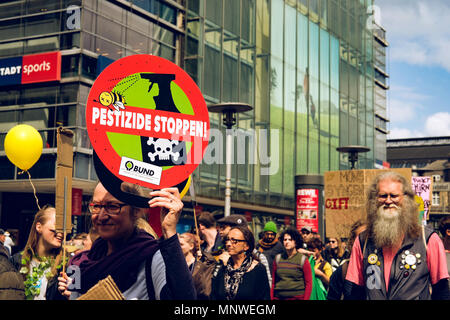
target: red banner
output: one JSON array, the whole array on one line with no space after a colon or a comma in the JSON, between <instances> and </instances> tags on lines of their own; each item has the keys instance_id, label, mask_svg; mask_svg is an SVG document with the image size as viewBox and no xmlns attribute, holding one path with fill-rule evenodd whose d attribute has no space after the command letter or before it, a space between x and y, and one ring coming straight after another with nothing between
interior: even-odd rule
<instances>
[{"instance_id":1,"label":"red banner","mask_svg":"<svg viewBox=\"0 0 450 320\"><path fill-rule=\"evenodd\" d=\"M83 191L82 189L72 188L72 215L82 216L82 199Z\"/></svg>"},{"instance_id":2,"label":"red banner","mask_svg":"<svg viewBox=\"0 0 450 320\"><path fill-rule=\"evenodd\" d=\"M296 216L297 214L296 224L297 230L301 231L302 228L306 226L310 226L313 232L318 232L318 223L319 201L319 193L318 189L297 189L297 207Z\"/></svg>"}]
</instances>

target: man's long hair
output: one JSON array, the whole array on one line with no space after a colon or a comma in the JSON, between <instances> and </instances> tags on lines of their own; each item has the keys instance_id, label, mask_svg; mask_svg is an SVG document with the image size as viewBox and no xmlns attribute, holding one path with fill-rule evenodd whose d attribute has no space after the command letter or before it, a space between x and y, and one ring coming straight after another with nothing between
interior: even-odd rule
<instances>
[{"instance_id":1,"label":"man's long hair","mask_svg":"<svg viewBox=\"0 0 450 320\"><path fill-rule=\"evenodd\" d=\"M378 209L380 205L377 199L379 188L379 183L385 180L389 180L401 183L402 186L403 198L402 204L399 206L401 211L399 217L400 221L399 228L400 226L399 235L403 234L415 239L416 239L420 236L421 230L419 219L418 205L414 200L414 193L410 183L400 174L394 171L389 171L376 176L369 188L367 198L367 227L370 238L376 239L377 235L375 231L375 225L379 220Z\"/></svg>"}]
</instances>

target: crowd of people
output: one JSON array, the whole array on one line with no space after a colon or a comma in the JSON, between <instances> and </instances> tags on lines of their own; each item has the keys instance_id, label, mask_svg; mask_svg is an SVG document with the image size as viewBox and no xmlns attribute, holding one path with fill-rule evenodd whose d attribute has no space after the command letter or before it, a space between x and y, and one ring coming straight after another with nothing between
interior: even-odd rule
<instances>
[{"instance_id":1,"label":"crowd of people","mask_svg":"<svg viewBox=\"0 0 450 320\"><path fill-rule=\"evenodd\" d=\"M420 223L411 187L401 175L388 171L376 177L368 193L366 218L355 222L344 239L334 235L325 240L308 225L299 230L290 227L280 230L275 221L267 221L262 231L257 236L243 215L234 214L217 219L210 212L202 212L196 220L197 227L178 235L176 228L183 206L177 187L150 192L149 207L160 207L162 236L157 235L144 218L143 209L117 199L100 183L96 186L89 208L93 226L89 233L75 235L69 243L70 250L62 250L63 234L55 231L55 208L44 206L36 215L25 248L11 256L11 249L5 245L5 232L0 228L0 299L23 299L72 300L81 298L93 290L100 281L110 276L125 300L174 300L346 300L359 299L380 300L449 299L449 282L450 218L441 219L439 233ZM131 193L139 194L139 190L129 185ZM76 268L75 277L66 271Z\"/></svg>"}]
</instances>

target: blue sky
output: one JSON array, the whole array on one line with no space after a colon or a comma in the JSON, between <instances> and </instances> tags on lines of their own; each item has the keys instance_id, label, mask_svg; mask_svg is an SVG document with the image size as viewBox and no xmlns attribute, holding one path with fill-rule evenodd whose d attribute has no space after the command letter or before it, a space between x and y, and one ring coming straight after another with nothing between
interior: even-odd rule
<instances>
[{"instance_id":1,"label":"blue sky","mask_svg":"<svg viewBox=\"0 0 450 320\"><path fill-rule=\"evenodd\" d=\"M390 120L388 138L404 138L442 136L450 136L450 0L375 0L374 2L381 25L386 29L386 36L390 46L388 50L388 68L390 89L388 93L388 113Z\"/></svg>"}]
</instances>

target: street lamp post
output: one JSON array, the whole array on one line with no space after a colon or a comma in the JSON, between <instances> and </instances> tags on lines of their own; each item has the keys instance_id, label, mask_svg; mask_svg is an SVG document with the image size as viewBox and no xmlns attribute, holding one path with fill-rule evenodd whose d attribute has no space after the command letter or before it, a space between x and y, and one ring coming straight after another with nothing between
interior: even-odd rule
<instances>
[{"instance_id":1,"label":"street lamp post","mask_svg":"<svg viewBox=\"0 0 450 320\"><path fill-rule=\"evenodd\" d=\"M370 148L369 148L365 146L353 145L348 145L350 146L346 146L335 148L339 152L344 152L348 153L349 161L351 165L351 170L355 169L355 164L358 160L358 153L364 153L370 151Z\"/></svg>"},{"instance_id":2,"label":"street lamp post","mask_svg":"<svg viewBox=\"0 0 450 320\"><path fill-rule=\"evenodd\" d=\"M226 103L216 104L208 106L208 111L214 113L221 113L223 117L223 124L227 127L226 134L226 174L225 195L225 199L224 216L229 216L231 207L231 166L232 160L231 158L232 154L231 150L232 146L232 133L230 129L236 124L236 114L249 111L253 109L250 105L242 103L232 102Z\"/></svg>"}]
</instances>

